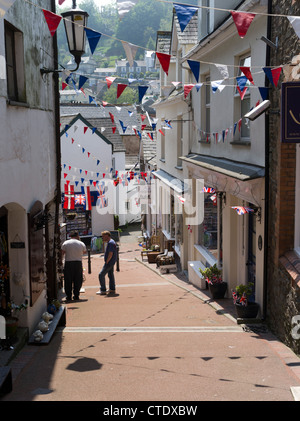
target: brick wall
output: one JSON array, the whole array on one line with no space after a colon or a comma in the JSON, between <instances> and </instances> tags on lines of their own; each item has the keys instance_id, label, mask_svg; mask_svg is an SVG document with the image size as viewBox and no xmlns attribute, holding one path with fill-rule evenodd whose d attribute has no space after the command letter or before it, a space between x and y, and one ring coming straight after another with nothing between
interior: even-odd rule
<instances>
[{"instance_id":1,"label":"brick wall","mask_svg":"<svg viewBox=\"0 0 300 421\"><path fill-rule=\"evenodd\" d=\"M300 355L300 340L294 340L291 335L292 327L292 317L300 313L300 291L294 275L298 269L296 264L297 256L292 252L294 244L295 193L296 146L292 144L282 144L280 133L280 115L272 112L269 116L269 163L270 167L269 176L269 218L268 277L267 300L267 321L276 335L296 352ZM292 62L293 57L300 53L300 43L299 39L287 18L279 17L273 17L271 39L274 43L277 36L279 45L277 50L271 48L271 66L277 67L284 64ZM300 7L299 2L292 3L281 0L272 0L273 7L272 14L291 15L300 15ZM280 82L277 88L271 88L269 97L272 111L280 110L281 97ZM294 80L292 74L293 67L287 66L280 81Z\"/></svg>"}]
</instances>

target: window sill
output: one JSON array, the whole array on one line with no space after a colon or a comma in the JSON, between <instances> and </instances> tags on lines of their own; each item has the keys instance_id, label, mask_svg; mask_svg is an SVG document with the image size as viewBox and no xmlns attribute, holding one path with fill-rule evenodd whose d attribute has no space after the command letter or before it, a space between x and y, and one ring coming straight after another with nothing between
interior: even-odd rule
<instances>
[{"instance_id":1,"label":"window sill","mask_svg":"<svg viewBox=\"0 0 300 421\"><path fill-rule=\"evenodd\" d=\"M251 146L251 141L247 140L243 141L243 140L239 141L234 141L230 142L231 145L238 146L247 146L247 147Z\"/></svg>"},{"instance_id":2,"label":"window sill","mask_svg":"<svg viewBox=\"0 0 300 421\"><path fill-rule=\"evenodd\" d=\"M183 167L181 166L175 166L175 169L180 170L182 171L183 169Z\"/></svg>"},{"instance_id":3,"label":"window sill","mask_svg":"<svg viewBox=\"0 0 300 421\"><path fill-rule=\"evenodd\" d=\"M12 106L22 107L25 108L29 108L29 104L25 102L20 102L8 99L7 101L7 105Z\"/></svg>"},{"instance_id":4,"label":"window sill","mask_svg":"<svg viewBox=\"0 0 300 421\"><path fill-rule=\"evenodd\" d=\"M210 145L211 143L209 140L208 142L205 140L199 140L198 143L200 143L204 145Z\"/></svg>"},{"instance_id":5,"label":"window sill","mask_svg":"<svg viewBox=\"0 0 300 421\"><path fill-rule=\"evenodd\" d=\"M162 158L159 160L164 163L166 162L166 160Z\"/></svg>"}]
</instances>

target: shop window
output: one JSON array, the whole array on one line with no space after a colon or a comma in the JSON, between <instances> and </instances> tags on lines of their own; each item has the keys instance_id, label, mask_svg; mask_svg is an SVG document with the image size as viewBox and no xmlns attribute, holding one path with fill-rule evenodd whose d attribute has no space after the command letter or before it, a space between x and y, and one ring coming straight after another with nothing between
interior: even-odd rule
<instances>
[{"instance_id":1,"label":"shop window","mask_svg":"<svg viewBox=\"0 0 300 421\"><path fill-rule=\"evenodd\" d=\"M198 243L206 248L217 258L218 240L218 212L217 201L214 195L205 193L204 204L204 216L203 223L199 226L198 239Z\"/></svg>"},{"instance_id":2,"label":"shop window","mask_svg":"<svg viewBox=\"0 0 300 421\"><path fill-rule=\"evenodd\" d=\"M6 61L7 83L7 95L9 100L19 102L26 102L25 89L24 54L23 33L7 22L5 20L5 39Z\"/></svg>"}]
</instances>

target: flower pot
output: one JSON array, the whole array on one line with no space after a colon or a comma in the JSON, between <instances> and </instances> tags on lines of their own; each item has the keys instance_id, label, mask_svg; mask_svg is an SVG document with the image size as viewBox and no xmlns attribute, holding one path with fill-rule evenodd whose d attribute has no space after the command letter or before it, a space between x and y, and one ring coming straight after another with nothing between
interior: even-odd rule
<instances>
[{"instance_id":1,"label":"flower pot","mask_svg":"<svg viewBox=\"0 0 300 421\"><path fill-rule=\"evenodd\" d=\"M212 295L212 298L215 299L220 299L224 298L225 294L227 290L227 282L220 282L222 283L217 283L213 284L209 283L209 289Z\"/></svg>"},{"instance_id":2,"label":"flower pot","mask_svg":"<svg viewBox=\"0 0 300 421\"><path fill-rule=\"evenodd\" d=\"M6 338L12 338L16 333L18 325L18 318L12 316L8 316L7 318L6 316Z\"/></svg>"},{"instance_id":3,"label":"flower pot","mask_svg":"<svg viewBox=\"0 0 300 421\"><path fill-rule=\"evenodd\" d=\"M248 306L244 306L238 303L235 304L235 306L238 318L246 319L247 318L256 318L258 313L259 308L259 304L255 302L248 302Z\"/></svg>"}]
</instances>

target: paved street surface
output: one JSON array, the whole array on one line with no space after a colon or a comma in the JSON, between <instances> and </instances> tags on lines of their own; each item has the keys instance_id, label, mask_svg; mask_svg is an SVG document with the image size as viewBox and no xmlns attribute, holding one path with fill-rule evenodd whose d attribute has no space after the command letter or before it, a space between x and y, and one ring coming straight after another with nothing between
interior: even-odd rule
<instances>
[{"instance_id":1,"label":"paved street surface","mask_svg":"<svg viewBox=\"0 0 300 421\"><path fill-rule=\"evenodd\" d=\"M135 259L141 259L137 237L141 232L132 232L121 237L120 254L120 272L116 272L117 295L113 296L100 296L95 294L99 289L98 274L103 262L103 254L93 254L92 259L92 273L88 274L87 258L83 259L86 271L85 293L81 294L81 301L67 303L67 324L65 328L58 328L48 346L26 345L11 363L13 374L13 391L1 399L5 401L92 401L112 403L116 401L136 402L170 401L175 402L196 401L293 401L300 385L300 360L286 347L267 331L247 328L237 324L232 312L231 299L220 300L216 303L210 300L209 293L200 291L186 282L182 275L174 274L160 275L153 266Z\"/></svg>"}]
</instances>

